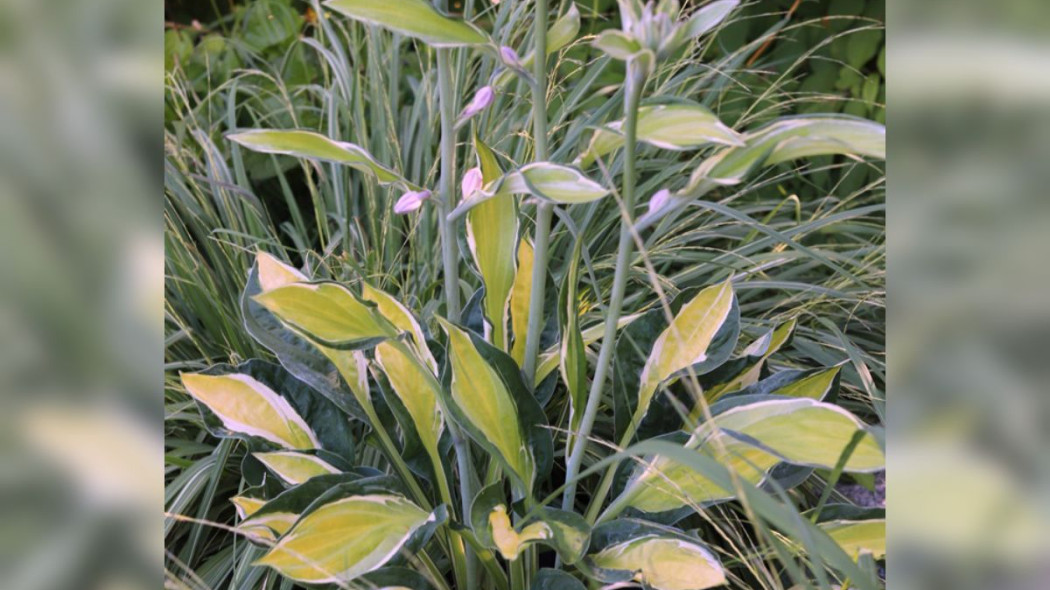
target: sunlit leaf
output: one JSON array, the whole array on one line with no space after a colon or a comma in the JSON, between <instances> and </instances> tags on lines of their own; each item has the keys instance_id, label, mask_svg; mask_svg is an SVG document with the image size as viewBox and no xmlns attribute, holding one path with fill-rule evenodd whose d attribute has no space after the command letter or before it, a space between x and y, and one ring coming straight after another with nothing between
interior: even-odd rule
<instances>
[{"instance_id":1,"label":"sunlit leaf","mask_svg":"<svg viewBox=\"0 0 1050 590\"><path fill-rule=\"evenodd\" d=\"M437 372L437 363L426 344L426 338L421 325L412 312L403 304L393 296L366 283L362 283L362 299L375 304L380 314L402 333L407 333L411 335L409 342L410 347L420 359L424 361L430 368L432 372Z\"/></svg>"},{"instance_id":2,"label":"sunlit leaf","mask_svg":"<svg viewBox=\"0 0 1050 590\"><path fill-rule=\"evenodd\" d=\"M259 251L256 257L259 284L263 292L293 283L308 281L308 278L296 269L265 252Z\"/></svg>"},{"instance_id":3,"label":"sunlit leaf","mask_svg":"<svg viewBox=\"0 0 1050 590\"><path fill-rule=\"evenodd\" d=\"M468 244L485 286L485 315L489 322L486 326L486 336L497 348L508 349L507 326L511 291L513 286L517 264L515 248L518 244L518 214L516 201L511 198L494 198L482 203L470 210L467 216L466 227ZM484 185L495 182L503 175L493 151L475 135L474 146Z\"/></svg>"},{"instance_id":4,"label":"sunlit leaf","mask_svg":"<svg viewBox=\"0 0 1050 590\"><path fill-rule=\"evenodd\" d=\"M244 519L250 516L261 508L267 501L263 499L246 496L235 496L229 500L235 505L236 512L239 518Z\"/></svg>"},{"instance_id":5,"label":"sunlit leaf","mask_svg":"<svg viewBox=\"0 0 1050 590\"><path fill-rule=\"evenodd\" d=\"M189 394L206 406L222 421L224 427L231 431L262 438L289 449L309 449L318 448L320 444L311 429L288 402L267 386L250 376L243 374L213 375L183 373L180 377Z\"/></svg>"},{"instance_id":6,"label":"sunlit leaf","mask_svg":"<svg viewBox=\"0 0 1050 590\"><path fill-rule=\"evenodd\" d=\"M254 453L255 457L283 480L292 485L298 485L313 477L328 474L336 473L340 471L319 457L302 453L288 452L266 452L264 453Z\"/></svg>"},{"instance_id":7,"label":"sunlit leaf","mask_svg":"<svg viewBox=\"0 0 1050 590\"><path fill-rule=\"evenodd\" d=\"M663 149L674 150L683 150L697 148L707 144L744 145L741 137L718 119L716 115L707 108L698 104L645 105L638 110L637 139ZM581 157L580 166L589 166L596 158L606 155L623 146L624 138L622 133L623 121L618 121L596 131L587 150Z\"/></svg>"},{"instance_id":8,"label":"sunlit leaf","mask_svg":"<svg viewBox=\"0 0 1050 590\"><path fill-rule=\"evenodd\" d=\"M230 134L226 138L251 150L264 153L287 155L342 164L373 175L382 184L401 183L407 186L413 186L398 174L380 164L365 150L355 144L334 140L315 132L303 130L279 130L253 129Z\"/></svg>"},{"instance_id":9,"label":"sunlit leaf","mask_svg":"<svg viewBox=\"0 0 1050 590\"><path fill-rule=\"evenodd\" d=\"M479 436L479 444L491 445L503 461L527 488L532 485L535 474L535 465L533 456L526 444L521 428L515 402L505 383L478 351L466 332L439 318L439 322L448 336L449 361L451 368L451 397L456 406Z\"/></svg>"},{"instance_id":10,"label":"sunlit leaf","mask_svg":"<svg viewBox=\"0 0 1050 590\"><path fill-rule=\"evenodd\" d=\"M272 567L288 578L306 583L345 583L377 568L390 561L422 526L435 520L435 514L427 512L401 496L376 494L344 498L324 505L306 515L263 557L255 563Z\"/></svg>"},{"instance_id":11,"label":"sunlit leaf","mask_svg":"<svg viewBox=\"0 0 1050 590\"><path fill-rule=\"evenodd\" d=\"M534 252L531 242L523 237L519 242L517 256L517 269L511 293L510 302L511 321L513 340L511 355L520 367L524 361L527 330L531 297L531 290L533 270ZM556 359L551 369L558 367Z\"/></svg>"},{"instance_id":12,"label":"sunlit leaf","mask_svg":"<svg viewBox=\"0 0 1050 590\"><path fill-rule=\"evenodd\" d=\"M417 433L424 447L433 455L437 454L438 444L444 425L443 413L440 406L436 382L433 374L427 374L426 366L417 360L408 357L402 350L391 344L384 342L376 347L376 361L389 381L391 386L410 416Z\"/></svg>"},{"instance_id":13,"label":"sunlit leaf","mask_svg":"<svg viewBox=\"0 0 1050 590\"><path fill-rule=\"evenodd\" d=\"M287 325L309 338L327 346L346 349L371 347L381 341L398 335L397 329L372 306L362 301L345 287L334 283L322 283L316 284L296 283L265 292L254 298Z\"/></svg>"},{"instance_id":14,"label":"sunlit leaf","mask_svg":"<svg viewBox=\"0 0 1050 590\"><path fill-rule=\"evenodd\" d=\"M734 295L731 282L726 281L701 291L680 309L677 315L656 341L641 374L641 380L635 417L638 422L645 416L654 394L661 383L676 373L706 359L709 347L722 326L729 317L733 305Z\"/></svg>"},{"instance_id":15,"label":"sunlit leaf","mask_svg":"<svg viewBox=\"0 0 1050 590\"><path fill-rule=\"evenodd\" d=\"M424 0L327 0L324 5L353 19L382 27L421 40L430 45L437 47L449 47L489 44L489 38L473 26L465 22L447 17L435 10L431 3Z\"/></svg>"}]
</instances>

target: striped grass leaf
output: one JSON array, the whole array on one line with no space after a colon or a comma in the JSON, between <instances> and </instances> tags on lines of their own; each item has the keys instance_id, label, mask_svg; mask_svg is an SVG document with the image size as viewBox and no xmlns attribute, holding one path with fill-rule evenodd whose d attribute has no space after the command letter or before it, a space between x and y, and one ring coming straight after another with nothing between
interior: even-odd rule
<instances>
[{"instance_id":1,"label":"striped grass leaf","mask_svg":"<svg viewBox=\"0 0 1050 590\"><path fill-rule=\"evenodd\" d=\"M323 5L352 19L378 26L418 39L434 47L452 47L485 45L491 43L488 36L469 23L442 15L426 0L386 0L378 2L374 0L329 0Z\"/></svg>"}]
</instances>

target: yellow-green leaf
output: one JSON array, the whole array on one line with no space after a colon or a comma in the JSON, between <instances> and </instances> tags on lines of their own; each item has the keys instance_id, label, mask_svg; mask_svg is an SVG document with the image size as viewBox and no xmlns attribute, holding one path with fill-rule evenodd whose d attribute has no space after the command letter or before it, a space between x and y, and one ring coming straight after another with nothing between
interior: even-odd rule
<instances>
[{"instance_id":1,"label":"yellow-green leaf","mask_svg":"<svg viewBox=\"0 0 1050 590\"><path fill-rule=\"evenodd\" d=\"M298 518L298 514L287 512L272 512L246 520L236 527L239 531L255 541L267 545L274 543L278 537L290 530Z\"/></svg>"},{"instance_id":2,"label":"yellow-green leaf","mask_svg":"<svg viewBox=\"0 0 1050 590\"><path fill-rule=\"evenodd\" d=\"M466 227L468 244L485 286L484 314L491 324L486 324L486 337L495 347L506 350L508 342L507 335L508 305L517 267L515 248L518 243L519 228L516 201L511 198L494 198L480 204L468 213ZM484 184L488 184L499 179L502 172L492 150L475 135L474 141L475 149Z\"/></svg>"},{"instance_id":3,"label":"yellow-green leaf","mask_svg":"<svg viewBox=\"0 0 1050 590\"><path fill-rule=\"evenodd\" d=\"M272 567L288 578L307 583L345 583L380 567L392 559L419 529L436 518L433 514L425 511L403 497L392 495L377 494L349 497L324 505L303 517L256 565L266 565Z\"/></svg>"},{"instance_id":4,"label":"yellow-green leaf","mask_svg":"<svg viewBox=\"0 0 1050 590\"><path fill-rule=\"evenodd\" d=\"M521 366L524 361L528 321L530 305L534 254L533 246L526 238L522 238L518 246L517 259L517 270L512 288L510 302L512 334L514 339L511 354L512 358ZM557 367L556 359L553 367Z\"/></svg>"},{"instance_id":5,"label":"yellow-green leaf","mask_svg":"<svg viewBox=\"0 0 1050 590\"><path fill-rule=\"evenodd\" d=\"M447 17L435 10L431 3L424 0L328 0L324 5L353 19L385 28L421 40L430 45L437 47L449 47L479 45L484 45L490 42L487 36L468 23Z\"/></svg>"},{"instance_id":6,"label":"yellow-green leaf","mask_svg":"<svg viewBox=\"0 0 1050 590\"><path fill-rule=\"evenodd\" d=\"M260 509L267 501L263 499L246 496L235 496L229 500L235 505L235 509L239 518L246 519Z\"/></svg>"},{"instance_id":7,"label":"yellow-green leaf","mask_svg":"<svg viewBox=\"0 0 1050 590\"><path fill-rule=\"evenodd\" d=\"M410 358L394 345L385 342L376 347L376 361L389 381L391 386L410 416L423 445L433 456L437 456L438 444L444 424L442 411L439 401L440 392L435 389L437 385L433 374L427 374L427 367L417 360Z\"/></svg>"},{"instance_id":8,"label":"yellow-green leaf","mask_svg":"<svg viewBox=\"0 0 1050 590\"><path fill-rule=\"evenodd\" d=\"M822 115L792 117L779 120L745 136L745 146L728 148L707 159L693 173L687 186L681 193L689 194L702 185L734 185L740 183L749 173L758 168L805 157L846 154L881 159L885 159L885 127L878 123L855 117Z\"/></svg>"},{"instance_id":9,"label":"yellow-green leaf","mask_svg":"<svg viewBox=\"0 0 1050 590\"><path fill-rule=\"evenodd\" d=\"M538 386L545 378L558 368L561 356L561 345L559 344L541 353L537 368L534 386ZM600 339L604 331L604 323L600 323L583 330L582 334L584 345L589 347ZM617 324L617 330L622 329L643 314L633 314L626 316L621 316Z\"/></svg>"},{"instance_id":10,"label":"yellow-green leaf","mask_svg":"<svg viewBox=\"0 0 1050 590\"><path fill-rule=\"evenodd\" d=\"M230 134L226 138L251 150L264 153L285 155L320 160L349 166L372 175L382 184L399 183L416 188L398 174L377 162L366 150L354 144L334 140L315 132L302 130L278 130L254 129Z\"/></svg>"},{"instance_id":11,"label":"yellow-green leaf","mask_svg":"<svg viewBox=\"0 0 1050 590\"><path fill-rule=\"evenodd\" d=\"M841 546L846 553L856 559L864 552L871 553L875 559L883 559L886 555L886 521L881 519L858 521L836 520L819 523L818 527L825 531L834 540Z\"/></svg>"},{"instance_id":12,"label":"yellow-green leaf","mask_svg":"<svg viewBox=\"0 0 1050 590\"><path fill-rule=\"evenodd\" d=\"M253 453L256 458L288 484L297 485L304 482L313 477L328 474L339 473L339 470L320 458L307 454L281 451L283 452L265 452Z\"/></svg>"},{"instance_id":13,"label":"yellow-green leaf","mask_svg":"<svg viewBox=\"0 0 1050 590\"><path fill-rule=\"evenodd\" d=\"M699 426L686 445L709 455L752 484L761 483L770 468L783 461L794 464L832 469L856 433L868 429L859 419L840 407L806 398L762 401L730 409L714 417L714 422ZM699 504L732 498L735 492L722 488L702 475L669 459L659 458L651 462L631 483L625 493L630 506L646 512L662 512L692 503ZM845 465L848 472L871 472L884 468L885 457L875 437L866 431Z\"/></svg>"},{"instance_id":14,"label":"yellow-green leaf","mask_svg":"<svg viewBox=\"0 0 1050 590\"><path fill-rule=\"evenodd\" d=\"M183 373L180 378L189 394L206 406L221 420L225 428L231 431L262 438L289 449L307 449L318 448L320 444L311 429L287 401L267 386L248 375L240 374L216 375L193 374Z\"/></svg>"},{"instance_id":15,"label":"yellow-green leaf","mask_svg":"<svg viewBox=\"0 0 1050 590\"><path fill-rule=\"evenodd\" d=\"M449 340L449 356L452 376L451 385L452 400L481 437L498 451L506 463L527 487L531 486L535 473L534 460L521 431L517 408L511 394L496 371L490 367L464 331L439 318Z\"/></svg>"},{"instance_id":16,"label":"yellow-green leaf","mask_svg":"<svg viewBox=\"0 0 1050 590\"><path fill-rule=\"evenodd\" d=\"M381 315L401 332L411 334L410 346L417 357L425 362L433 372L437 372L437 364L426 344L426 339L421 326L409 309L391 295L364 282L362 286L362 298L376 305Z\"/></svg>"},{"instance_id":17,"label":"yellow-green leaf","mask_svg":"<svg viewBox=\"0 0 1050 590\"><path fill-rule=\"evenodd\" d=\"M717 333L729 316L732 307L733 291L731 282L727 281L702 290L690 301L683 305L674 319L656 341L641 374L641 384L634 418L637 423L644 417L659 385L674 374L704 360L709 346Z\"/></svg>"},{"instance_id":18,"label":"yellow-green leaf","mask_svg":"<svg viewBox=\"0 0 1050 590\"><path fill-rule=\"evenodd\" d=\"M789 384L775 391L774 394L791 397L809 398L816 400L820 400L824 398L835 379L841 371L842 366L836 366L824 370Z\"/></svg>"},{"instance_id":19,"label":"yellow-green leaf","mask_svg":"<svg viewBox=\"0 0 1050 590\"><path fill-rule=\"evenodd\" d=\"M492 534L492 538L501 554L507 561L513 561L517 559L522 548L531 542L549 539L553 533L547 524L541 521L535 522L524 527L520 532L515 530L512 526L505 506L499 505L489 514L489 524Z\"/></svg>"},{"instance_id":20,"label":"yellow-green leaf","mask_svg":"<svg viewBox=\"0 0 1050 590\"><path fill-rule=\"evenodd\" d=\"M296 269L280 261L266 252L258 251L256 258L258 273L258 278L261 290L265 292L279 287L298 282L304 282L309 279Z\"/></svg>"},{"instance_id":21,"label":"yellow-green leaf","mask_svg":"<svg viewBox=\"0 0 1050 590\"><path fill-rule=\"evenodd\" d=\"M591 557L592 564L603 569L633 572L633 580L656 590L701 590L727 584L726 575L719 561L709 550L697 543L688 542L682 539L648 535L610 546Z\"/></svg>"},{"instance_id":22,"label":"yellow-green leaf","mask_svg":"<svg viewBox=\"0 0 1050 590\"><path fill-rule=\"evenodd\" d=\"M287 325L311 339L331 347L342 348L367 346L398 335L398 330L374 308L363 302L343 286L332 283L310 284L296 283L265 292L255 297L257 301Z\"/></svg>"},{"instance_id":23,"label":"yellow-green leaf","mask_svg":"<svg viewBox=\"0 0 1050 590\"><path fill-rule=\"evenodd\" d=\"M697 148L707 144L744 145L742 137L720 121L716 115L707 108L698 104L645 105L639 109L637 131L638 140L648 143L662 149L681 150ZM606 155L623 146L624 140L622 131L623 121L618 121L596 131L587 150L581 157L580 166L589 166L596 158Z\"/></svg>"}]
</instances>

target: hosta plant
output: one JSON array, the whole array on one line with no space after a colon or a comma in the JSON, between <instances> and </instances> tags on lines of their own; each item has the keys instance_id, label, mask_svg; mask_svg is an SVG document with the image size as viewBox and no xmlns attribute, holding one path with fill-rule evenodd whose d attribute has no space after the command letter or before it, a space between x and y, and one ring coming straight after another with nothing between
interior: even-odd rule
<instances>
[{"instance_id":1,"label":"hosta plant","mask_svg":"<svg viewBox=\"0 0 1050 590\"><path fill-rule=\"evenodd\" d=\"M873 560L884 558L884 514L828 502L841 473L865 474L884 469L882 433L837 402L841 366L773 371L769 361L790 342L797 325L790 320L742 343L741 309L731 272L669 297L659 280L624 314L629 275L645 239L670 227L670 220L713 191L738 186L767 167L815 156L884 157L884 127L866 120L829 116L783 117L753 128L734 129L700 102L649 93L668 60L687 53L737 9L737 0L720 0L684 10L676 0L618 2L621 26L588 39L604 63L622 62L621 113L608 115L571 149L549 149L550 58L580 35L580 13L573 3L533 2L534 28L524 49L502 45L498 19L461 20L423 0L328 0L329 15L415 40L436 59L439 102L438 180L433 187L353 143L305 129L238 129L225 138L242 149L352 170L362 181L392 191L388 206L399 215L418 216L436 209L443 286L439 301L419 301L362 272L332 277L311 264L298 267L260 249L250 269L240 308L245 331L273 357L180 373L181 382L213 436L238 440L248 449L240 469L236 532L260 548L253 564L297 583L372 588L535 590L638 586L660 590L691 590L772 580L781 585L878 587ZM520 161L493 149L476 117L494 107L494 95L516 85L531 93L531 147ZM616 263L606 270L587 263L587 234L576 226L585 207L618 209ZM638 194L642 153L704 154L690 176L669 180L643 204ZM551 269L550 237L555 217L576 237L564 268ZM812 506L799 506L792 490L809 479L825 481L825 491ZM468 60L486 74L472 87L453 73L453 60ZM598 424L611 425L612 441L593 435ZM599 304L599 321L586 310Z\"/></svg>"}]
</instances>

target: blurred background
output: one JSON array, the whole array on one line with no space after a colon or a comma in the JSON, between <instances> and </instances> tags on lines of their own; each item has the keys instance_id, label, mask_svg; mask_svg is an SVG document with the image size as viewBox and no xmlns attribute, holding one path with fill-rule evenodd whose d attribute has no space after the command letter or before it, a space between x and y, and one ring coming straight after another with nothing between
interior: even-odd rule
<instances>
[{"instance_id":1,"label":"blurred background","mask_svg":"<svg viewBox=\"0 0 1050 590\"><path fill-rule=\"evenodd\" d=\"M192 3L154 0L0 0L0 346L0 512L0 578L5 589L155 588L162 585L164 483L163 450L164 250L162 234L163 79L167 22L192 22ZM887 1L887 124L890 129L889 196L890 302L888 371L890 588L1049 588L1050 461L1044 452L1050 435L1050 362L1050 155L1050 4L1042 0L1007 0L991 3L968 0ZM802 0L804 9L864 12L865 1ZM239 3L198 2L217 14Z\"/></svg>"}]
</instances>

